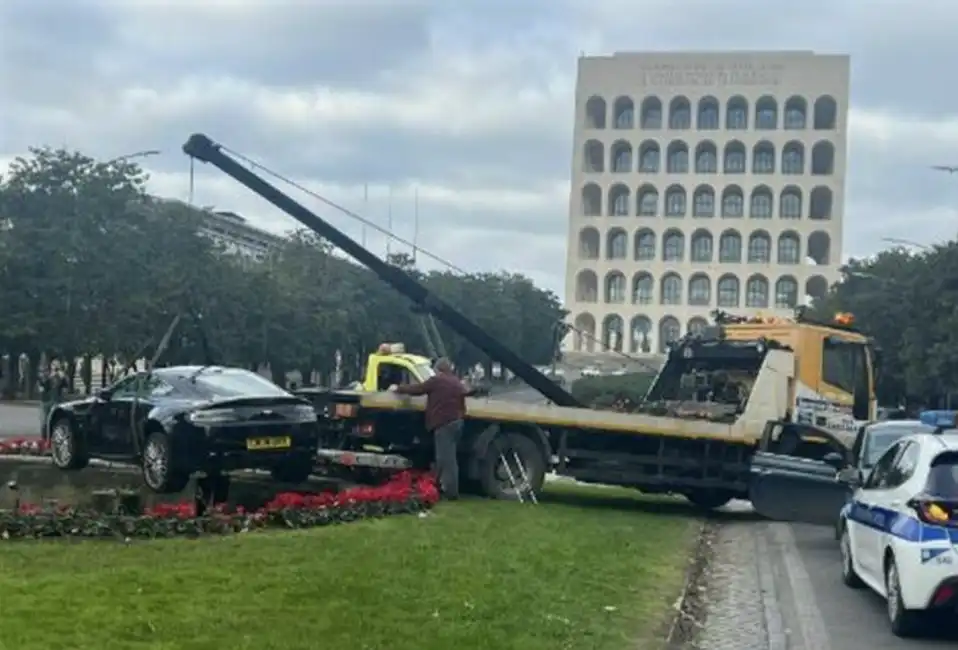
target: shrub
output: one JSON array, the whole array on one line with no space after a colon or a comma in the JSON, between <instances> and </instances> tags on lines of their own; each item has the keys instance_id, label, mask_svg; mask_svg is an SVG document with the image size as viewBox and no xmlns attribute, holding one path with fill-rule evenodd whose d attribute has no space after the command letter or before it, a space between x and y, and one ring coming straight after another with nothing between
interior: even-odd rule
<instances>
[{"instance_id":1,"label":"shrub","mask_svg":"<svg viewBox=\"0 0 958 650\"><path fill-rule=\"evenodd\" d=\"M574 397L583 403L595 408L605 409L612 408L628 410L628 406L637 404L643 400L655 377L655 373L643 372L614 376L583 377L574 382L571 387L571 392Z\"/></svg>"}]
</instances>

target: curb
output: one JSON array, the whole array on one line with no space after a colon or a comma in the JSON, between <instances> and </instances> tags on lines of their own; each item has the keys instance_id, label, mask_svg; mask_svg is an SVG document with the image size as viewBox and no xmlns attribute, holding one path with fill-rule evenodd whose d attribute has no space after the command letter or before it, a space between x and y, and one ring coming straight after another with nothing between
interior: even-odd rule
<instances>
[{"instance_id":1,"label":"curb","mask_svg":"<svg viewBox=\"0 0 958 650\"><path fill-rule=\"evenodd\" d=\"M705 612L702 608L699 599L703 596L702 587L703 580L707 578L713 554L712 544L718 528L718 523L707 518L701 520L693 551L689 558L683 588L680 597L673 606L675 612L667 634L664 647L668 650L681 650L695 647L695 643L704 623L703 616Z\"/></svg>"}]
</instances>

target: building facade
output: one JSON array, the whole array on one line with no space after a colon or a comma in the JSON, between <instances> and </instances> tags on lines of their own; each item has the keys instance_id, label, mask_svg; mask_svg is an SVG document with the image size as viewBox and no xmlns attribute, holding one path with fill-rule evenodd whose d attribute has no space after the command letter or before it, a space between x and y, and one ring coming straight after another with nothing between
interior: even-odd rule
<instances>
[{"instance_id":1,"label":"building facade","mask_svg":"<svg viewBox=\"0 0 958 650\"><path fill-rule=\"evenodd\" d=\"M282 237L259 229L252 226L241 216L232 212L207 209L203 213L200 229L201 234L209 237L223 248L224 252L244 257L252 261L262 261L272 249L277 248L284 241Z\"/></svg>"},{"instance_id":2,"label":"building facade","mask_svg":"<svg viewBox=\"0 0 958 650\"><path fill-rule=\"evenodd\" d=\"M795 306L826 292L839 275L845 178L849 58L843 55L818 55L811 52L739 52L731 53L626 53L578 59L565 304L574 330L564 343L568 352L662 354L671 340L705 325L716 308L738 314L791 314Z\"/></svg>"}]
</instances>

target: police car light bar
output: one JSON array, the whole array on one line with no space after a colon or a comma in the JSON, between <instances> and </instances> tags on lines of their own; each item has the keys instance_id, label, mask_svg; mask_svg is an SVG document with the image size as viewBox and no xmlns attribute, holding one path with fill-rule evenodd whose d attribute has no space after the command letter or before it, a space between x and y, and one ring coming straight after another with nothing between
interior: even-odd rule
<instances>
[{"instance_id":1,"label":"police car light bar","mask_svg":"<svg viewBox=\"0 0 958 650\"><path fill-rule=\"evenodd\" d=\"M931 410L922 412L919 414L919 421L923 424L941 429L949 429L956 428L956 417L958 417L958 411L952 410Z\"/></svg>"}]
</instances>

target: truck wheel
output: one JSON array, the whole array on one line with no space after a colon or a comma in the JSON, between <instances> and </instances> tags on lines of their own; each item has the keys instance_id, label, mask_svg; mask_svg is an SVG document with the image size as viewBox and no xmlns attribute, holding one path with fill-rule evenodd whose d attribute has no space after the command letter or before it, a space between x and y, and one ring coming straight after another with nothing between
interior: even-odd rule
<instances>
[{"instance_id":1,"label":"truck wheel","mask_svg":"<svg viewBox=\"0 0 958 650\"><path fill-rule=\"evenodd\" d=\"M313 455L298 455L284 461L280 464L275 466L271 469L271 475L274 480L278 482L296 484L306 482L314 470Z\"/></svg>"},{"instance_id":2,"label":"truck wheel","mask_svg":"<svg viewBox=\"0 0 958 650\"><path fill-rule=\"evenodd\" d=\"M62 470L77 470L85 468L89 462L89 455L83 436L78 433L69 416L61 415L55 419L52 424L50 436L50 447L52 459L56 467Z\"/></svg>"},{"instance_id":3,"label":"truck wheel","mask_svg":"<svg viewBox=\"0 0 958 650\"><path fill-rule=\"evenodd\" d=\"M528 481L527 485L522 485L523 491L539 492L543 486L546 469L546 463L544 455L535 441L521 434L510 433L496 437L487 448L485 457L480 461L480 474L479 478L482 490L485 495L496 499L507 500L518 500L519 496L510 481L504 460L508 461L510 470L516 481L521 483L521 476L516 459L516 455L525 470Z\"/></svg>"},{"instance_id":4,"label":"truck wheel","mask_svg":"<svg viewBox=\"0 0 958 650\"><path fill-rule=\"evenodd\" d=\"M686 498L694 505L699 508L706 510L714 510L722 507L732 500L733 495L726 490L702 489L691 491L685 494Z\"/></svg>"},{"instance_id":5,"label":"truck wheel","mask_svg":"<svg viewBox=\"0 0 958 650\"><path fill-rule=\"evenodd\" d=\"M169 437L163 432L155 431L148 435L145 443L142 460L142 471L145 485L154 492L162 494L173 494L181 492L185 489L190 479L190 473L174 466L172 460L172 453Z\"/></svg>"}]
</instances>

